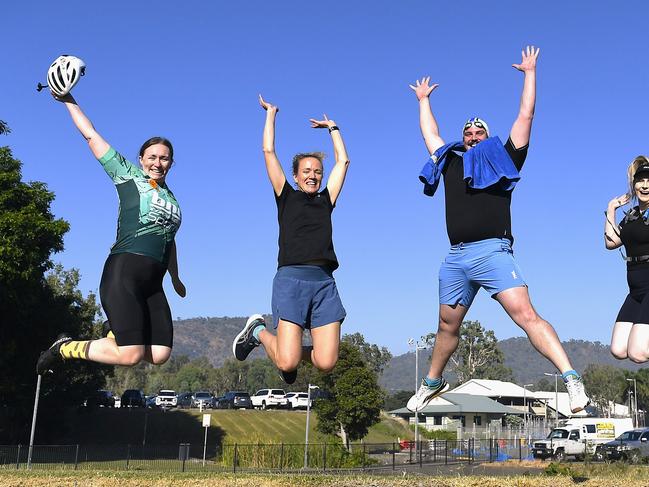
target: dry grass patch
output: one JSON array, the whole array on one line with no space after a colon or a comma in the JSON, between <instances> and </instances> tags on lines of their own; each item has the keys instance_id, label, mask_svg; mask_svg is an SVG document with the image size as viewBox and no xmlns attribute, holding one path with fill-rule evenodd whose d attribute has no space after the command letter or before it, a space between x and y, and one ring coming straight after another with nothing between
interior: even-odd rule
<instances>
[{"instance_id":1,"label":"dry grass patch","mask_svg":"<svg viewBox=\"0 0 649 487\"><path fill-rule=\"evenodd\" d=\"M572 477L560 476L549 477L541 476L525 476L505 477L487 476L465 477L427 477L418 475L394 476L377 476L359 475L337 476L285 475L241 475L163 474L159 475L131 473L115 474L77 472L73 473L58 472L54 473L14 472L0 472L0 484L4 487L30 487L34 486L61 487L106 487L110 486L129 487L151 486L156 487L302 487L310 486L325 487L562 487L576 486L591 487L603 487L622 486L637 487L649 485L648 480L634 480L626 478L580 478L574 481Z\"/></svg>"}]
</instances>

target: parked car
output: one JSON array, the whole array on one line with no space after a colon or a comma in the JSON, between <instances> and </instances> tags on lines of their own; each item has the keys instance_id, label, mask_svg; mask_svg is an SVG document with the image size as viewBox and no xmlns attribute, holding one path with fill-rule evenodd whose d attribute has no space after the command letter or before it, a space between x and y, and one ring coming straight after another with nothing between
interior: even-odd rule
<instances>
[{"instance_id":1,"label":"parked car","mask_svg":"<svg viewBox=\"0 0 649 487\"><path fill-rule=\"evenodd\" d=\"M185 392L177 395L177 407L181 409L187 409L192 407L192 399L193 393L189 392Z\"/></svg>"},{"instance_id":2,"label":"parked car","mask_svg":"<svg viewBox=\"0 0 649 487\"><path fill-rule=\"evenodd\" d=\"M156 398L155 403L157 407L163 408L167 408L176 407L178 399L175 391L171 390L160 390Z\"/></svg>"},{"instance_id":3,"label":"parked car","mask_svg":"<svg viewBox=\"0 0 649 487\"><path fill-rule=\"evenodd\" d=\"M253 408L250 396L248 392L240 391L229 391L218 399L217 407L221 409L233 409L237 408L242 409L249 409Z\"/></svg>"},{"instance_id":4,"label":"parked car","mask_svg":"<svg viewBox=\"0 0 649 487\"><path fill-rule=\"evenodd\" d=\"M253 407L264 409L275 407L276 408L284 408L288 406L288 401L284 390L280 389L263 389L256 392L251 398L251 400Z\"/></svg>"},{"instance_id":5,"label":"parked car","mask_svg":"<svg viewBox=\"0 0 649 487\"><path fill-rule=\"evenodd\" d=\"M89 407L115 407L115 399L113 393L109 391L105 390L99 390L84 400L84 406Z\"/></svg>"},{"instance_id":6,"label":"parked car","mask_svg":"<svg viewBox=\"0 0 649 487\"><path fill-rule=\"evenodd\" d=\"M285 395L289 403L289 407L292 409L307 409L308 404L309 400L308 394L303 392L290 392Z\"/></svg>"},{"instance_id":7,"label":"parked car","mask_svg":"<svg viewBox=\"0 0 649 487\"><path fill-rule=\"evenodd\" d=\"M214 398L212 394L208 392L204 391L200 391L193 394L192 399L192 407L199 408L212 408Z\"/></svg>"},{"instance_id":8,"label":"parked car","mask_svg":"<svg viewBox=\"0 0 649 487\"><path fill-rule=\"evenodd\" d=\"M607 443L601 446L601 450L605 458L609 460L625 460L634 463L638 463L645 457L649 456L649 428L641 428L624 432L614 440Z\"/></svg>"},{"instance_id":9,"label":"parked car","mask_svg":"<svg viewBox=\"0 0 649 487\"><path fill-rule=\"evenodd\" d=\"M125 390L121 397L121 407L145 407L145 398L144 394L142 390L133 389Z\"/></svg>"}]
</instances>

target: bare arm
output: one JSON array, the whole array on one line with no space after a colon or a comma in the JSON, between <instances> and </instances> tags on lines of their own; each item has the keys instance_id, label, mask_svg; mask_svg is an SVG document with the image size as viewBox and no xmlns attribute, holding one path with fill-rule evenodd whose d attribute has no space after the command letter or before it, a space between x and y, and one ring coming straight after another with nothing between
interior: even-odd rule
<instances>
[{"instance_id":1,"label":"bare arm","mask_svg":"<svg viewBox=\"0 0 649 487\"><path fill-rule=\"evenodd\" d=\"M259 100L260 104L266 111L266 118L263 135L263 150L267 172L275 193L279 197L286 181L286 177L275 152L275 123L276 115L279 110L278 107L266 102L259 94Z\"/></svg>"},{"instance_id":2,"label":"bare arm","mask_svg":"<svg viewBox=\"0 0 649 487\"><path fill-rule=\"evenodd\" d=\"M419 101L419 113L420 129L430 156L440 147L446 142L440 137L437 123L431 109L430 105L429 94L440 85L436 84L429 86L430 77L424 77L421 81L417 80L415 85L409 85L416 95Z\"/></svg>"},{"instance_id":3,"label":"bare arm","mask_svg":"<svg viewBox=\"0 0 649 487\"><path fill-rule=\"evenodd\" d=\"M178 269L177 252L176 244L174 239L170 253L169 261L168 266L168 270L174 289L179 296L184 297L186 296L186 289L179 277Z\"/></svg>"},{"instance_id":4,"label":"bare arm","mask_svg":"<svg viewBox=\"0 0 649 487\"><path fill-rule=\"evenodd\" d=\"M628 203L630 199L629 195L626 194L613 199L609 202L606 213L604 236L604 242L607 249L612 250L622 246L622 242L619 235L619 229L615 222L615 213L616 209L623 205Z\"/></svg>"},{"instance_id":5,"label":"bare arm","mask_svg":"<svg viewBox=\"0 0 649 487\"><path fill-rule=\"evenodd\" d=\"M515 148L520 148L525 146L529 143L533 118L534 116L536 97L536 63L540 50L531 46L527 46L526 50L522 51L522 60L521 64L514 64L511 66L524 73L524 83L521 98L519 112L510 132L510 138Z\"/></svg>"},{"instance_id":6,"label":"bare arm","mask_svg":"<svg viewBox=\"0 0 649 487\"><path fill-rule=\"evenodd\" d=\"M328 179L327 186L332 204L334 205L342 189L350 162L341 133L336 124L333 120L328 119L326 113L323 120L310 119L312 128L327 128L331 134L335 155L335 164ZM333 130L330 130L334 127L337 127Z\"/></svg>"},{"instance_id":7,"label":"bare arm","mask_svg":"<svg viewBox=\"0 0 649 487\"><path fill-rule=\"evenodd\" d=\"M87 142L94 156L98 159L105 155L110 146L98 133L91 122L79 107L76 101L70 93L63 98L54 97L66 106L75 125Z\"/></svg>"}]
</instances>

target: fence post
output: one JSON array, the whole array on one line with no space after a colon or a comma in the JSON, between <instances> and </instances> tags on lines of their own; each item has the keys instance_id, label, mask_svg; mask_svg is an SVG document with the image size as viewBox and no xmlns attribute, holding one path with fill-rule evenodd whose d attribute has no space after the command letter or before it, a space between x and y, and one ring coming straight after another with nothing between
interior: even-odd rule
<instances>
[{"instance_id":1,"label":"fence post","mask_svg":"<svg viewBox=\"0 0 649 487\"><path fill-rule=\"evenodd\" d=\"M423 460L422 447L422 441L420 438L419 443L419 462L420 470L422 467Z\"/></svg>"},{"instance_id":2,"label":"fence post","mask_svg":"<svg viewBox=\"0 0 649 487\"><path fill-rule=\"evenodd\" d=\"M473 450L475 442L475 438L470 438L469 441L469 457L468 455L469 460L469 464L472 463Z\"/></svg>"},{"instance_id":3,"label":"fence post","mask_svg":"<svg viewBox=\"0 0 649 487\"><path fill-rule=\"evenodd\" d=\"M366 446L364 442L363 444L363 456L362 465L363 471L365 470L366 462Z\"/></svg>"},{"instance_id":4,"label":"fence post","mask_svg":"<svg viewBox=\"0 0 649 487\"><path fill-rule=\"evenodd\" d=\"M433 439L433 462L436 463L437 461L437 450L436 439Z\"/></svg>"},{"instance_id":5,"label":"fence post","mask_svg":"<svg viewBox=\"0 0 649 487\"><path fill-rule=\"evenodd\" d=\"M522 461L522 443L520 439L519 440L519 461Z\"/></svg>"},{"instance_id":6,"label":"fence post","mask_svg":"<svg viewBox=\"0 0 649 487\"><path fill-rule=\"evenodd\" d=\"M395 452L396 446L394 442L392 444L392 469L394 472L395 468Z\"/></svg>"},{"instance_id":7,"label":"fence post","mask_svg":"<svg viewBox=\"0 0 649 487\"><path fill-rule=\"evenodd\" d=\"M280 463L279 467L280 473L283 469L284 453L284 444L282 441L280 448Z\"/></svg>"},{"instance_id":8,"label":"fence post","mask_svg":"<svg viewBox=\"0 0 649 487\"><path fill-rule=\"evenodd\" d=\"M74 470L77 470L78 464L79 446L79 444L77 444L76 447L75 455L75 459Z\"/></svg>"},{"instance_id":9,"label":"fence post","mask_svg":"<svg viewBox=\"0 0 649 487\"><path fill-rule=\"evenodd\" d=\"M21 446L19 443L17 451L16 465L16 469L19 470L20 460Z\"/></svg>"},{"instance_id":10,"label":"fence post","mask_svg":"<svg viewBox=\"0 0 649 487\"><path fill-rule=\"evenodd\" d=\"M492 453L493 439L489 439L489 461L490 463L493 462L492 457Z\"/></svg>"},{"instance_id":11,"label":"fence post","mask_svg":"<svg viewBox=\"0 0 649 487\"><path fill-rule=\"evenodd\" d=\"M233 465L233 473L236 473L236 467L238 459L238 446L236 442L234 446Z\"/></svg>"},{"instance_id":12,"label":"fence post","mask_svg":"<svg viewBox=\"0 0 649 487\"><path fill-rule=\"evenodd\" d=\"M448 440L445 440L445 465L448 464Z\"/></svg>"},{"instance_id":13,"label":"fence post","mask_svg":"<svg viewBox=\"0 0 649 487\"><path fill-rule=\"evenodd\" d=\"M327 458L326 454L327 450L327 445L326 440L325 443L323 445L323 473L326 469L326 464Z\"/></svg>"},{"instance_id":14,"label":"fence post","mask_svg":"<svg viewBox=\"0 0 649 487\"><path fill-rule=\"evenodd\" d=\"M409 462L411 465L412 461L412 455L413 445L414 441L409 441Z\"/></svg>"},{"instance_id":15,"label":"fence post","mask_svg":"<svg viewBox=\"0 0 649 487\"><path fill-rule=\"evenodd\" d=\"M129 468L130 458L130 445L131 444L127 445L127 453L126 466L126 470L130 469Z\"/></svg>"}]
</instances>

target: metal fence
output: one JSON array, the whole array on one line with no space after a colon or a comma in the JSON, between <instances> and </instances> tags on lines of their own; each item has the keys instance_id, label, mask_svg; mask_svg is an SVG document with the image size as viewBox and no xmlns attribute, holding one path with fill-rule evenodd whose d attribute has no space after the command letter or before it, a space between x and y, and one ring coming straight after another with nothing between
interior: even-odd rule
<instances>
[{"instance_id":1,"label":"metal fence","mask_svg":"<svg viewBox=\"0 0 649 487\"><path fill-rule=\"evenodd\" d=\"M35 445L30 456L29 447L24 445L0 446L0 469L77 470L118 470L244 472L262 471L266 472L362 470L421 468L426 465L491 462L512 459L522 460L531 459L532 442L525 440L498 439L482 440L472 438L463 440L429 440L386 443L353 443L348 451L341 443L310 443L306 449L304 444L242 444L206 445L183 444L170 446L128 445L120 446L82 445Z\"/></svg>"}]
</instances>

